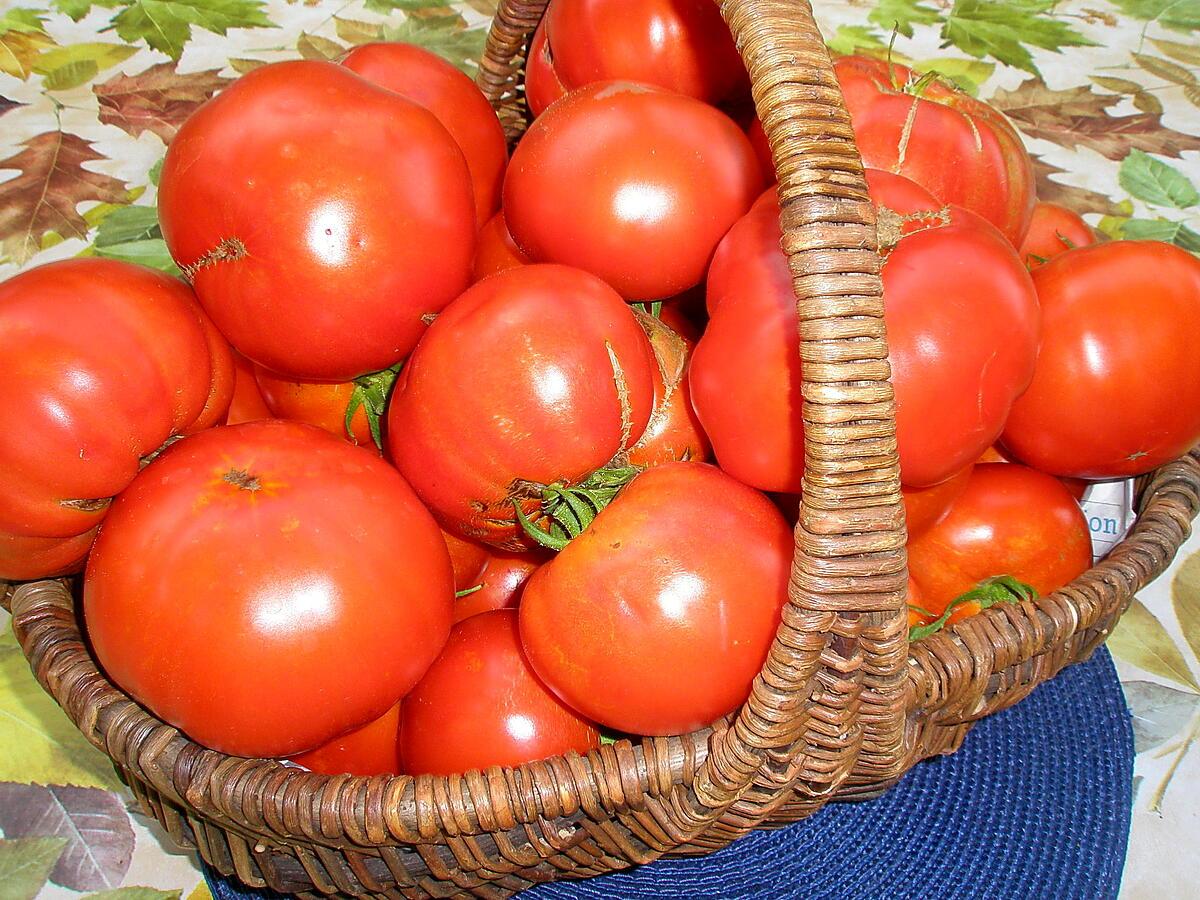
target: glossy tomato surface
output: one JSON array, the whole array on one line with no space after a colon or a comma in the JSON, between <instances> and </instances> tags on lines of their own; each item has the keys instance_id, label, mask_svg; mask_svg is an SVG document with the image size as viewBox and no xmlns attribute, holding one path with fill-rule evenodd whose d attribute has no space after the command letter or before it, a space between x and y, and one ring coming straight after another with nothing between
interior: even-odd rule
<instances>
[{"instance_id":1,"label":"glossy tomato surface","mask_svg":"<svg viewBox=\"0 0 1200 900\"><path fill-rule=\"evenodd\" d=\"M1058 204L1038 201L1034 209L1029 230L1019 248L1019 254L1029 269L1033 269L1073 248L1091 245L1096 242L1096 234L1078 214Z\"/></svg>"},{"instance_id":2,"label":"glossy tomato surface","mask_svg":"<svg viewBox=\"0 0 1200 900\"><path fill-rule=\"evenodd\" d=\"M440 310L469 284L476 226L470 177L462 151L431 112L330 62L291 61L264 66L246 74L194 113L171 141L162 170L158 208L164 236L174 259L190 276L198 297L223 333L245 356L277 373L297 379L343 381L392 366L409 352L426 327L423 318Z\"/></svg>"},{"instance_id":3,"label":"glossy tomato surface","mask_svg":"<svg viewBox=\"0 0 1200 900\"><path fill-rule=\"evenodd\" d=\"M1175 246L1151 241L1115 241L1069 251L1033 272L1044 320L1040 355L1032 384L1014 406L1003 437L1005 448L1025 463L1052 474L1093 479L1124 477L1146 472L1182 455L1200 440L1200 355L1196 351L1200 314L1200 260Z\"/></svg>"},{"instance_id":4,"label":"glossy tomato surface","mask_svg":"<svg viewBox=\"0 0 1200 900\"><path fill-rule=\"evenodd\" d=\"M395 92L431 111L455 140L465 157L471 176L478 225L482 225L499 208L504 169L508 158L506 139L495 111L471 79L453 65L425 48L404 42L368 43L355 47L341 60L341 64L374 83Z\"/></svg>"},{"instance_id":5,"label":"glossy tomato surface","mask_svg":"<svg viewBox=\"0 0 1200 900\"><path fill-rule=\"evenodd\" d=\"M991 222L1015 246L1019 246L1028 229L1035 202L1032 161L1014 127L999 111L938 79L924 80L904 66L886 60L850 55L837 60L834 67L852 119L856 143L866 166L904 175L928 190L942 203L963 206Z\"/></svg>"},{"instance_id":6,"label":"glossy tomato surface","mask_svg":"<svg viewBox=\"0 0 1200 900\"><path fill-rule=\"evenodd\" d=\"M785 602L793 549L792 534L778 509L764 496L705 463L681 462L650 468L635 478L585 531L528 581L520 605L522 641L534 669L559 697L589 718L616 730L645 735L678 734L706 725L742 704L767 655Z\"/></svg>"},{"instance_id":7,"label":"glossy tomato surface","mask_svg":"<svg viewBox=\"0 0 1200 900\"><path fill-rule=\"evenodd\" d=\"M1092 565L1092 550L1088 524L1076 501L1056 478L1017 464L986 463L975 466L965 490L938 523L910 540L908 548L910 574L920 587L924 608L939 615L950 602L986 579L1006 574L1032 586L1042 596L1069 583ZM958 617L978 610L967 608Z\"/></svg>"},{"instance_id":8,"label":"glossy tomato surface","mask_svg":"<svg viewBox=\"0 0 1200 900\"><path fill-rule=\"evenodd\" d=\"M156 271L123 262L88 258L57 262L24 271L0 285L0 473L0 579L33 579L78 570L113 496L123 490L136 475L142 460L161 448L171 437L207 428L224 419L233 393L234 369L229 347L207 320L187 285Z\"/></svg>"},{"instance_id":9,"label":"glossy tomato surface","mask_svg":"<svg viewBox=\"0 0 1200 900\"><path fill-rule=\"evenodd\" d=\"M582 87L538 117L514 152L504 185L504 208L509 229L518 246L535 260L577 266L604 279L627 299L666 299L701 282L716 244L753 201L762 187L762 176L752 148L744 133L723 113L695 99L634 83L602 82Z\"/></svg>"},{"instance_id":10,"label":"glossy tomato surface","mask_svg":"<svg viewBox=\"0 0 1200 900\"><path fill-rule=\"evenodd\" d=\"M400 736L401 761L406 773L445 775L496 766L515 766L572 751L584 753L599 746L600 736L596 728L556 698L535 675L522 652L516 610L498 610L477 615L457 624L440 656L402 705Z\"/></svg>"},{"instance_id":11,"label":"glossy tomato surface","mask_svg":"<svg viewBox=\"0 0 1200 900\"><path fill-rule=\"evenodd\" d=\"M289 756L311 750L382 715L418 681L446 641L452 618L453 578L447 551L435 522L397 472L374 455L309 425L270 420L212 430L181 441L148 466L114 503L88 565L83 596L84 621L98 661L112 679L156 715L211 749L242 756Z\"/></svg>"},{"instance_id":12,"label":"glossy tomato surface","mask_svg":"<svg viewBox=\"0 0 1200 900\"><path fill-rule=\"evenodd\" d=\"M623 0L555 0L548 7L545 22L556 71L568 91L598 81L623 80L650 84L715 105L748 93L749 81L743 63L717 4L709 0L642 0L636 4Z\"/></svg>"},{"instance_id":13,"label":"glossy tomato surface","mask_svg":"<svg viewBox=\"0 0 1200 900\"><path fill-rule=\"evenodd\" d=\"M502 209L489 219L480 231L473 271L473 282L477 282L491 274L531 263L530 258L517 246L508 230Z\"/></svg>"},{"instance_id":14,"label":"glossy tomato surface","mask_svg":"<svg viewBox=\"0 0 1200 900\"><path fill-rule=\"evenodd\" d=\"M398 753L398 732L400 717L400 704L396 703L382 716L309 752L292 757L293 761L314 772L331 775L346 774L366 776L381 774L401 774Z\"/></svg>"},{"instance_id":15,"label":"glossy tomato surface","mask_svg":"<svg viewBox=\"0 0 1200 900\"><path fill-rule=\"evenodd\" d=\"M550 46L546 38L546 21L544 17L535 32L529 50L525 74L525 95L530 112L535 117L539 115L549 106L567 93L556 70Z\"/></svg>"},{"instance_id":16,"label":"glossy tomato surface","mask_svg":"<svg viewBox=\"0 0 1200 900\"><path fill-rule=\"evenodd\" d=\"M404 368L389 407L389 449L397 466L446 528L476 540L513 550L528 549L515 520L514 499L531 515L536 511L543 485L582 480L633 444L645 429L653 406L652 355L648 341L629 306L609 287L591 274L562 266L531 265L499 273L473 286L438 317ZM464 348L477 347L483 352L464 365Z\"/></svg>"},{"instance_id":17,"label":"glossy tomato surface","mask_svg":"<svg viewBox=\"0 0 1200 900\"><path fill-rule=\"evenodd\" d=\"M960 472L939 484L925 488L902 487L902 492L906 515L906 527L909 538L923 533L943 518L957 499L966 489L973 468L970 464Z\"/></svg>"},{"instance_id":18,"label":"glossy tomato surface","mask_svg":"<svg viewBox=\"0 0 1200 900\"><path fill-rule=\"evenodd\" d=\"M517 552L494 550L489 554L480 572L469 587L479 588L455 599L454 622L491 610L513 608L518 605L525 585L533 573L548 560L548 553L540 549L531 551Z\"/></svg>"}]
</instances>

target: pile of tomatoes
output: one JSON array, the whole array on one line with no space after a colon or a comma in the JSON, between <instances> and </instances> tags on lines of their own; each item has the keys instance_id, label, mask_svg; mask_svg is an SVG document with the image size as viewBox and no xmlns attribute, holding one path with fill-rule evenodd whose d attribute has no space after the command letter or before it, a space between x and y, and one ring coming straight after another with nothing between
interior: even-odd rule
<instances>
[{"instance_id":1,"label":"pile of tomatoes","mask_svg":"<svg viewBox=\"0 0 1200 900\"><path fill-rule=\"evenodd\" d=\"M510 156L497 116L468 78L427 51L400 43L361 46L337 64L297 60L251 71L197 111L168 147L158 196L163 235L187 282L121 262L82 258L23 271L0 289L0 579L30 579L82 572L82 614L92 649L107 675L152 712L203 744L229 754L289 758L316 771L447 773L591 749L614 734L663 735L699 728L737 709L763 663L785 603L805 460L797 302L782 245L774 169L740 58L713 3L554 0L529 49L526 96L535 119ZM1101 242L1075 213L1036 201L1031 161L1012 125L987 104L889 61L846 56L836 63L878 215L901 472L908 516L913 639L988 605L1061 588L1093 562L1078 498L1088 481L1125 478L1167 463L1200 440L1200 357L1184 338L1200 319L1200 259L1154 242ZM837 338L837 319L813 326Z\"/></svg>"}]
</instances>

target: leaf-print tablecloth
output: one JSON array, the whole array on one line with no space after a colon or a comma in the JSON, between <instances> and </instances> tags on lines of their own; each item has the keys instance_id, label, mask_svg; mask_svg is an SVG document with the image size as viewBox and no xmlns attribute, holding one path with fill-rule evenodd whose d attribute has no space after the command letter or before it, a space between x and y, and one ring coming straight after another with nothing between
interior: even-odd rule
<instances>
[{"instance_id":1,"label":"leaf-print tablecloth","mask_svg":"<svg viewBox=\"0 0 1200 900\"><path fill-rule=\"evenodd\" d=\"M0 0L0 279L23 267L84 253L172 268L154 214L155 183L164 147L189 113L234 77L270 60L337 57L352 45L385 38L421 42L470 71L495 4L489 0L301 0ZM817 0L817 13L834 51L885 53L894 36L893 57L939 73L1001 107L1021 129L1035 155L1041 198L1069 204L1110 236L1161 238L1200 254L1200 0ZM0 651L0 900L89 896L126 900L208 896L194 862L137 812L103 757L88 745L35 683L7 628ZM1111 642L1134 717L1137 738L1136 803L1123 896L1156 900L1195 895L1194 849L1200 839L1200 538L1194 538L1167 574L1145 590Z\"/></svg>"}]
</instances>

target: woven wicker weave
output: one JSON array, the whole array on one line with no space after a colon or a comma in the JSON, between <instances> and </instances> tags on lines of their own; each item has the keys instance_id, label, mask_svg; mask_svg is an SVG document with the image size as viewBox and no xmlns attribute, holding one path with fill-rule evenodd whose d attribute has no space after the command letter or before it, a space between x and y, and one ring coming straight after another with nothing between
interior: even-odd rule
<instances>
[{"instance_id":1,"label":"woven wicker weave","mask_svg":"<svg viewBox=\"0 0 1200 900\"><path fill-rule=\"evenodd\" d=\"M1136 591L1167 567L1200 507L1200 463L1195 453L1143 479L1138 525L1104 562L1061 591L1031 603L998 606L912 648L907 645L905 543L874 218L852 132L825 47L805 0L719 0L748 68L778 170L784 242L794 280L802 333L806 472L789 598L775 642L747 704L732 718L693 735L627 742L522 766L446 777L331 777L300 772L275 762L228 757L196 745L137 706L100 674L81 640L69 583L50 581L3 587L15 631L38 679L90 740L110 756L146 810L217 869L252 885L317 895L338 892L392 897L505 896L542 880L593 875L671 854L700 854L722 846L756 827L798 820L834 798L864 798L881 792L920 759L957 748L972 721L1016 702L1041 682L1101 643ZM493 25L478 80L514 140L526 124L519 84L523 50L547 3L504 0Z\"/></svg>"}]
</instances>

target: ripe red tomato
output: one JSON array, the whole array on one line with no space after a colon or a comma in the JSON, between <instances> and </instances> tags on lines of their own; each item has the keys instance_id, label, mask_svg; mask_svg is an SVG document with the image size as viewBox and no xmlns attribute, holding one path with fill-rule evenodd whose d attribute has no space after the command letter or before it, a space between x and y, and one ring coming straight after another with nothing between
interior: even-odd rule
<instances>
[{"instance_id":1,"label":"ripe red tomato","mask_svg":"<svg viewBox=\"0 0 1200 900\"><path fill-rule=\"evenodd\" d=\"M256 367L255 377L265 403L274 417L313 424L354 444L376 450L381 449L382 425L385 405L396 378L396 371L390 370L371 374L351 382L327 382L295 381L277 376L262 367ZM347 428L347 415L352 405L354 409Z\"/></svg>"},{"instance_id":2,"label":"ripe red tomato","mask_svg":"<svg viewBox=\"0 0 1200 900\"><path fill-rule=\"evenodd\" d=\"M226 419L224 424L231 425L273 417L271 410L267 407L255 377L255 365L235 350L233 356L235 374L233 392Z\"/></svg>"},{"instance_id":3,"label":"ripe red tomato","mask_svg":"<svg viewBox=\"0 0 1200 900\"><path fill-rule=\"evenodd\" d=\"M916 627L929 624L937 618L925 606L925 598L919 586L910 576L907 583L908 625L910 629Z\"/></svg>"},{"instance_id":4,"label":"ripe red tomato","mask_svg":"<svg viewBox=\"0 0 1200 900\"><path fill-rule=\"evenodd\" d=\"M627 304L607 285L587 273L562 266L532 265L501 272L473 286L439 316L404 367L388 412L389 449L398 468L448 529L498 547L516 550L528 548L515 521L514 500L520 501L528 514L537 509L543 487L562 481L574 483L609 463L644 432L653 404L652 356L647 339ZM463 347L487 348L467 365L463 365Z\"/></svg>"},{"instance_id":5,"label":"ripe red tomato","mask_svg":"<svg viewBox=\"0 0 1200 900\"><path fill-rule=\"evenodd\" d=\"M761 174L749 140L729 117L699 101L644 85L608 82L591 84L573 93L538 118L514 152L504 185L504 207L509 229L518 246L535 260L572 265L602 277L627 299L664 299L700 283L719 239L749 207L761 188Z\"/></svg>"},{"instance_id":6,"label":"ripe red tomato","mask_svg":"<svg viewBox=\"0 0 1200 900\"><path fill-rule=\"evenodd\" d=\"M708 724L743 703L764 661L780 619L794 547L791 530L770 500L705 463L683 462L656 466L637 476L587 528L529 580L520 603L521 636L532 667L557 695L589 718L616 730L645 735L679 734Z\"/></svg>"},{"instance_id":7,"label":"ripe red tomato","mask_svg":"<svg viewBox=\"0 0 1200 900\"><path fill-rule=\"evenodd\" d=\"M993 223L1014 246L1019 246L1029 226L1035 202L1035 184L1031 159L1015 129L999 111L934 77L923 79L902 65L875 58L848 56L836 60L835 68L852 120L857 145L866 166L904 175L928 190L941 202L965 207Z\"/></svg>"},{"instance_id":8,"label":"ripe red tomato","mask_svg":"<svg viewBox=\"0 0 1200 900\"><path fill-rule=\"evenodd\" d=\"M973 467L969 465L960 472L940 484L925 488L902 487L902 491L906 514L907 533L910 538L927 530L943 518L957 499L966 489Z\"/></svg>"},{"instance_id":9,"label":"ripe red tomato","mask_svg":"<svg viewBox=\"0 0 1200 900\"><path fill-rule=\"evenodd\" d=\"M479 579L488 560L489 554L488 548L475 542L464 539L453 533L442 529L442 535L445 542L451 559L454 576L454 585L456 593L471 588L479 583Z\"/></svg>"},{"instance_id":10,"label":"ripe red tomato","mask_svg":"<svg viewBox=\"0 0 1200 900\"><path fill-rule=\"evenodd\" d=\"M636 444L630 449L628 460L631 465L645 467L681 460L705 461L711 455L711 446L691 403L688 365L695 344L667 325L663 319L646 315L641 320L651 342L657 364L652 372L654 380L654 409L646 428ZM683 317L676 309L669 312L663 308L669 317L677 321Z\"/></svg>"},{"instance_id":11,"label":"ripe red tomato","mask_svg":"<svg viewBox=\"0 0 1200 900\"><path fill-rule=\"evenodd\" d=\"M539 116L547 107L567 93L556 71L552 54L546 35L546 21L544 17L535 32L529 48L525 74L525 91L527 103L531 114L535 117Z\"/></svg>"},{"instance_id":12,"label":"ripe red tomato","mask_svg":"<svg viewBox=\"0 0 1200 900\"><path fill-rule=\"evenodd\" d=\"M1017 464L987 463L975 466L965 490L938 523L910 540L908 548L910 574L920 587L926 609L940 615L949 603L987 578L1006 574L1032 586L1040 594L1047 594L1069 583L1092 565L1092 551L1088 524L1075 500L1057 479ZM978 611L978 605L966 604L950 621L955 621Z\"/></svg>"},{"instance_id":13,"label":"ripe red tomato","mask_svg":"<svg viewBox=\"0 0 1200 900\"><path fill-rule=\"evenodd\" d=\"M1200 260L1175 246L1153 241L1115 241L1068 251L1032 273L1043 316L1041 348L1032 384L1014 405L1003 438L1005 448L1023 462L1055 475L1092 479L1128 477L1152 470L1182 455L1200 440L1200 359L1193 340L1200 317Z\"/></svg>"},{"instance_id":14,"label":"ripe red tomato","mask_svg":"<svg viewBox=\"0 0 1200 900\"><path fill-rule=\"evenodd\" d=\"M402 705L399 739L402 765L407 774L445 775L496 766L514 766L570 752L585 753L600 746L600 735L596 728L552 695L532 671L522 651L516 610L497 610L474 616L456 625L442 653Z\"/></svg>"},{"instance_id":15,"label":"ripe red tomato","mask_svg":"<svg viewBox=\"0 0 1200 900\"><path fill-rule=\"evenodd\" d=\"M763 126L756 114L747 130L747 135L754 149L762 170L765 183L770 184L777 180L772 152Z\"/></svg>"},{"instance_id":16,"label":"ripe red tomato","mask_svg":"<svg viewBox=\"0 0 1200 900\"><path fill-rule=\"evenodd\" d=\"M1068 477L1059 477L1058 479L1077 500L1081 500L1092 482L1081 479ZM1007 463L1016 461L1003 451L999 445L994 445L985 450L977 461L978 463L993 462L1000 462Z\"/></svg>"},{"instance_id":17,"label":"ripe red tomato","mask_svg":"<svg viewBox=\"0 0 1200 900\"><path fill-rule=\"evenodd\" d=\"M466 618L491 610L517 607L525 585L535 570L547 561L547 555L542 549L527 552L515 552L495 550L488 555L481 572L467 588L478 585L479 589L457 598L455 602L454 619L456 623Z\"/></svg>"},{"instance_id":18,"label":"ripe red tomato","mask_svg":"<svg viewBox=\"0 0 1200 900\"><path fill-rule=\"evenodd\" d=\"M392 366L410 351L426 327L422 318L439 311L468 285L477 229L469 174L460 148L431 112L332 63L294 61L264 66L245 75L194 113L172 140L164 162L159 191L159 217L171 255L190 276L201 302L225 335L246 356L277 373L297 379L343 381Z\"/></svg>"},{"instance_id":19,"label":"ripe red tomato","mask_svg":"<svg viewBox=\"0 0 1200 900\"><path fill-rule=\"evenodd\" d=\"M480 231L473 271L473 283L497 272L531 263L531 261L514 242L508 230L502 209L489 219Z\"/></svg>"},{"instance_id":20,"label":"ripe red tomato","mask_svg":"<svg viewBox=\"0 0 1200 900\"><path fill-rule=\"evenodd\" d=\"M917 488L938 484L970 465L997 438L1014 398L1029 384L1037 351L1038 309L1031 281L1011 246L990 225L965 210L953 208L896 225L896 243L886 255L883 276L889 348L896 394L898 442L904 483ZM800 386L801 368L792 278L780 245L778 200L769 190L722 241L709 272L708 301L711 319L691 364L692 401L722 467L741 481L763 490L795 493L800 491L804 457ZM921 189L898 176L869 172L873 192L898 203L901 215L920 210Z\"/></svg>"},{"instance_id":21,"label":"ripe red tomato","mask_svg":"<svg viewBox=\"0 0 1200 900\"><path fill-rule=\"evenodd\" d=\"M1073 248L1091 245L1096 242L1095 233L1078 214L1058 204L1038 201L1034 209L1029 229L1019 249L1019 255L1029 269L1033 269Z\"/></svg>"},{"instance_id":22,"label":"ripe red tomato","mask_svg":"<svg viewBox=\"0 0 1200 900\"><path fill-rule=\"evenodd\" d=\"M450 63L423 47L400 42L366 44L354 47L340 63L375 84L395 92L431 111L451 135L464 154L471 176L478 225L482 225L500 206L500 194L508 153L504 132L493 108L470 78Z\"/></svg>"},{"instance_id":23,"label":"ripe red tomato","mask_svg":"<svg viewBox=\"0 0 1200 900\"><path fill-rule=\"evenodd\" d=\"M208 747L233 755L275 757L306 752L379 717L417 682L443 646L451 625L453 588L451 564L437 525L396 471L373 455L312 426L271 420L211 430L182 441L162 455L116 499L89 561L83 593L84 620L98 661L117 684L162 719Z\"/></svg>"},{"instance_id":24,"label":"ripe red tomato","mask_svg":"<svg viewBox=\"0 0 1200 900\"><path fill-rule=\"evenodd\" d=\"M625 0L553 0L546 11L546 28L557 74L569 91L594 82L616 80L647 83L716 105L748 93L749 79L736 46L716 4L710 0L644 0L633 5Z\"/></svg>"},{"instance_id":25,"label":"ripe red tomato","mask_svg":"<svg viewBox=\"0 0 1200 900\"><path fill-rule=\"evenodd\" d=\"M29 269L0 284L0 482L0 579L30 579L68 573L79 569L111 501L136 475L142 460L159 450L172 437L208 428L225 418L233 390L234 372L231 351L202 312L191 291L180 281L141 266L101 259L75 259Z\"/></svg>"},{"instance_id":26,"label":"ripe red tomato","mask_svg":"<svg viewBox=\"0 0 1200 900\"><path fill-rule=\"evenodd\" d=\"M292 757L292 761L304 766L311 771L330 775L345 774L368 776L379 774L401 774L398 752L398 732L400 717L400 703L396 703L382 716L309 752Z\"/></svg>"}]
</instances>

